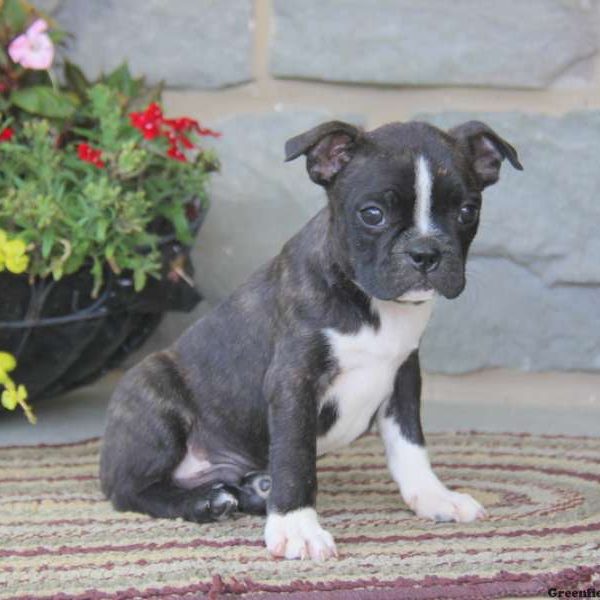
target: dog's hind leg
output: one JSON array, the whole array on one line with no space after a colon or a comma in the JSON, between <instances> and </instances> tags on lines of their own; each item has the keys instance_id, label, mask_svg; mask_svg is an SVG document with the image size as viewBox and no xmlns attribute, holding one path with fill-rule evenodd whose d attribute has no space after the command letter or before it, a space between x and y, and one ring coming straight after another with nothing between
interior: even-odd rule
<instances>
[{"instance_id":1,"label":"dog's hind leg","mask_svg":"<svg viewBox=\"0 0 600 600\"><path fill-rule=\"evenodd\" d=\"M200 485L190 488L178 486L173 474L186 455L188 438L197 418L190 392L171 355L165 352L152 355L126 375L111 399L101 458L100 476L103 491L117 509L143 512L155 517L178 518L199 522L222 519L238 509L236 490L224 485L218 470L207 472Z\"/></svg>"},{"instance_id":2,"label":"dog's hind leg","mask_svg":"<svg viewBox=\"0 0 600 600\"><path fill-rule=\"evenodd\" d=\"M190 489L205 488L207 481L218 482L218 488L234 496L237 501L237 509L241 512L258 515L266 515L266 505L271 487L271 477L264 471L249 470L251 463L248 459L232 451L222 449L209 457L206 452L188 441L188 450L184 458L175 470L173 479L178 486Z\"/></svg>"},{"instance_id":3,"label":"dog's hind leg","mask_svg":"<svg viewBox=\"0 0 600 600\"><path fill-rule=\"evenodd\" d=\"M244 513L262 515L266 514L266 505L271 487L271 477L265 472L257 471L247 473L235 487L239 504L239 510Z\"/></svg>"},{"instance_id":4,"label":"dog's hind leg","mask_svg":"<svg viewBox=\"0 0 600 600\"><path fill-rule=\"evenodd\" d=\"M238 501L235 489L229 489L227 485L219 482L209 487L196 488L191 490L176 487L167 483L157 483L139 491L123 493L123 490L112 496L114 507L120 510L129 510L145 513L157 518L181 518L198 523L222 520L230 516L234 512L238 510Z\"/></svg>"}]
</instances>

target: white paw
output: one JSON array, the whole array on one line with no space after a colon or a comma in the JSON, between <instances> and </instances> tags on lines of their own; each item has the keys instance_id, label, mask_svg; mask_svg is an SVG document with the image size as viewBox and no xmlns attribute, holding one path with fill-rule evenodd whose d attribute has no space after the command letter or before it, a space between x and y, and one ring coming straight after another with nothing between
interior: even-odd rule
<instances>
[{"instance_id":1,"label":"white paw","mask_svg":"<svg viewBox=\"0 0 600 600\"><path fill-rule=\"evenodd\" d=\"M282 515L273 513L268 515L265 530L265 540L267 548L272 555L289 559L302 559L311 558L315 560L325 560L332 557L337 557L337 551L332 536L319 525L316 512L313 508L304 508Z\"/></svg>"},{"instance_id":2,"label":"white paw","mask_svg":"<svg viewBox=\"0 0 600 600\"><path fill-rule=\"evenodd\" d=\"M439 521L471 522L486 516L486 511L477 501L467 494L451 491L444 487L436 487L406 495L406 501L409 506L419 517Z\"/></svg>"}]
</instances>

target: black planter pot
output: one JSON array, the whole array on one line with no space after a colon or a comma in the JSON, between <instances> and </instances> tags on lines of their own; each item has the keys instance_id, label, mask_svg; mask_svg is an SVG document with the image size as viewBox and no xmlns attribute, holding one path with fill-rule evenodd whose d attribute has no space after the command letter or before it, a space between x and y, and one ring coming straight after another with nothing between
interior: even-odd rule
<instances>
[{"instance_id":1,"label":"black planter pot","mask_svg":"<svg viewBox=\"0 0 600 600\"><path fill-rule=\"evenodd\" d=\"M134 291L132 277L127 273L115 275L107 269L104 286L97 298L91 298L92 276L85 268L56 282L50 279L38 280L30 284L27 276L0 272L0 350L12 353L17 359L18 367L11 375L16 382L25 384L32 400L48 397L91 382L110 369L117 366L146 340L157 327L166 311L191 311L202 298L197 289L176 275L171 268L174 263L181 265L186 273L192 274L188 248L176 241L172 235L163 236L160 246L163 267L161 280L149 278L146 286L139 294ZM198 218L191 228L196 232L202 221Z\"/></svg>"}]
</instances>

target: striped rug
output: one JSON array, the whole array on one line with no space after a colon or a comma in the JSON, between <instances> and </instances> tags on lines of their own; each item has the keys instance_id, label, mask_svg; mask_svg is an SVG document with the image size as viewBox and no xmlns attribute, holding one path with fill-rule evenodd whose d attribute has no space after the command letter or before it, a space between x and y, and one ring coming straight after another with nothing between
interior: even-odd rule
<instances>
[{"instance_id":1,"label":"striped rug","mask_svg":"<svg viewBox=\"0 0 600 600\"><path fill-rule=\"evenodd\" d=\"M501 434L466 433L429 435L430 448L438 474L450 487L471 493L485 505L491 515L487 520L470 524L436 524L418 520L405 507L387 473L380 443L375 435L366 436L342 453L326 457L319 464L319 511L322 521L337 540L340 559L322 564L270 559L262 542L263 518L243 516L221 524L197 525L179 521L154 520L141 515L115 513L99 492L97 477L98 440L69 445L0 448L0 598L104 599L282 597L292 600L311 598L351 599L370 598L395 599L477 599L513 596L545 596L549 588L569 590L600 587L600 438L578 438Z\"/></svg>"}]
</instances>

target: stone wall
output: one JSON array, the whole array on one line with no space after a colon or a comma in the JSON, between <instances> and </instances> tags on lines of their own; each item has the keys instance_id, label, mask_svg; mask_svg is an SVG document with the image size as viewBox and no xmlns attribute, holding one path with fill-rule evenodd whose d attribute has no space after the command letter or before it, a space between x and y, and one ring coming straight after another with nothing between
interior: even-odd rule
<instances>
[{"instance_id":1,"label":"stone wall","mask_svg":"<svg viewBox=\"0 0 600 600\"><path fill-rule=\"evenodd\" d=\"M68 53L93 75L128 58L135 71L168 82L167 111L192 114L225 134L216 144L223 161L222 174L214 180L212 209L196 248L197 278L210 303L217 302L278 249L324 202L324 193L307 179L302 162L282 163L284 140L333 115L372 127L388 121L420 117L444 127L476 117L486 121L517 147L526 171L516 172L505 166L500 183L486 191L481 226L470 263L467 291L456 302L439 302L424 344L424 364L433 371L462 372L489 367L509 367L527 370L600 370L600 158L600 32L597 0L299 0L37 0L78 36ZM168 319L154 343L165 344L195 315Z\"/></svg>"}]
</instances>

